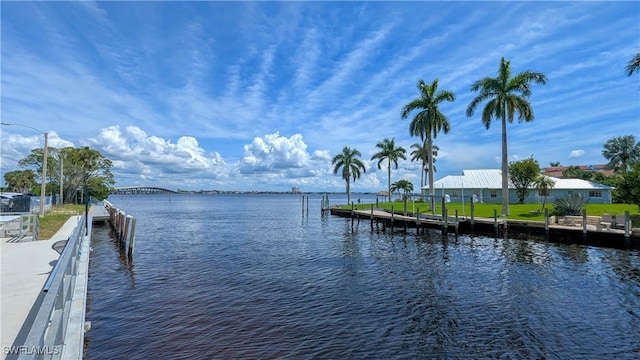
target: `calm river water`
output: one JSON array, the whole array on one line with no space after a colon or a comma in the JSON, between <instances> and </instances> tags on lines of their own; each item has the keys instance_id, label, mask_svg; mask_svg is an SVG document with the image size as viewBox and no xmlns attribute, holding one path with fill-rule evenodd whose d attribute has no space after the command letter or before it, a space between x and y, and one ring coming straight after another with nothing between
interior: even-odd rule
<instances>
[{"instance_id":1,"label":"calm river water","mask_svg":"<svg viewBox=\"0 0 640 360\"><path fill-rule=\"evenodd\" d=\"M554 244L541 241L448 235L444 237L436 230L420 235L372 231L366 221L352 231L351 220L320 214L320 196L312 196L308 215L302 213L300 195L167 195L163 196L113 196L109 201L137 218L136 247L132 265L119 255L108 226L93 227L87 319L92 322L85 353L87 359L390 359L457 358L579 359L640 358L640 251ZM334 196L332 202L347 202Z\"/></svg>"}]
</instances>

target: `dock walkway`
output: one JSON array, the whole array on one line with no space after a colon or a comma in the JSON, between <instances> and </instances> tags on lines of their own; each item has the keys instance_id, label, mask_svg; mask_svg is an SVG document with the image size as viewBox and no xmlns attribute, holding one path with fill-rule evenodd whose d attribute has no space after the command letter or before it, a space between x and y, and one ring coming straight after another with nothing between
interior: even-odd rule
<instances>
[{"instance_id":1,"label":"dock walkway","mask_svg":"<svg viewBox=\"0 0 640 360\"><path fill-rule=\"evenodd\" d=\"M58 241L66 241L77 225L80 216L71 216L51 239L34 241L18 242L8 242L8 238L0 238L0 267L1 271L0 280L0 345L5 355L5 349L12 346L23 324L27 318L49 275L60 255L53 247Z\"/></svg>"},{"instance_id":2,"label":"dock walkway","mask_svg":"<svg viewBox=\"0 0 640 360\"><path fill-rule=\"evenodd\" d=\"M510 220L498 217L494 218L486 218L459 216L448 216L445 221L441 214L434 216L421 214L417 217L414 213L406 216L397 212L393 214L389 211L374 208L356 209L341 209L337 207L328 208L332 215L351 218L353 223L356 219L358 223L363 219L370 220L372 225L382 223L383 228L415 228L418 233L425 232L427 228L441 229L444 234L454 229L456 233L496 233L507 234L507 232L513 236L539 235L562 242L588 244L601 246L625 248L634 247L640 247L640 237L637 231L628 231L606 227L599 227L589 224L582 226L575 226L524 220Z\"/></svg>"}]
</instances>

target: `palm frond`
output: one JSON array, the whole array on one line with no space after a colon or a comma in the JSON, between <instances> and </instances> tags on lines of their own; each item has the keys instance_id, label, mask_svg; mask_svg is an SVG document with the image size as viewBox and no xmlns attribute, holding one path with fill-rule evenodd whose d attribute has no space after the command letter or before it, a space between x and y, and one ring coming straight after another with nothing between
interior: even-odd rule
<instances>
[{"instance_id":1,"label":"palm frond","mask_svg":"<svg viewBox=\"0 0 640 360\"><path fill-rule=\"evenodd\" d=\"M640 52L637 52L628 63L625 69L627 73L627 76L631 76L635 73L639 72L640 70Z\"/></svg>"}]
</instances>

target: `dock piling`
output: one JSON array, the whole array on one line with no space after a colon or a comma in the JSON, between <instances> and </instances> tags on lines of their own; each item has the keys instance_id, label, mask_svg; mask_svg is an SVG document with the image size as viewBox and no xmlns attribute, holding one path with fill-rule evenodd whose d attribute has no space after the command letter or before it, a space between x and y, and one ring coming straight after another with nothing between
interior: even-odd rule
<instances>
[{"instance_id":1,"label":"dock piling","mask_svg":"<svg viewBox=\"0 0 640 360\"><path fill-rule=\"evenodd\" d=\"M544 211L545 225L545 230L548 234L549 228L549 212L547 208L546 207Z\"/></svg>"}]
</instances>

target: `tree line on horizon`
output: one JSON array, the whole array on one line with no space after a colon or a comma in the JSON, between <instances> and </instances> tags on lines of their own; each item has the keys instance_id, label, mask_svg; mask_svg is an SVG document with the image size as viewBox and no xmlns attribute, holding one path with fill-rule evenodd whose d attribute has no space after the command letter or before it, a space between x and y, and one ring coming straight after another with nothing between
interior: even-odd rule
<instances>
[{"instance_id":1,"label":"tree line on horizon","mask_svg":"<svg viewBox=\"0 0 640 360\"><path fill-rule=\"evenodd\" d=\"M502 215L509 215L509 171L507 137L507 122L512 123L517 114L518 122L531 122L534 118L534 112L529 100L532 93L532 84L546 85L547 77L542 73L527 69L513 76L510 62L502 56L496 77L486 77L472 83L470 90L477 93L468 106L465 113L467 117L472 117L481 104L485 104L482 109L481 120L486 129L490 128L492 120L500 120L501 132ZM419 137L421 142L412 145L413 150L411 161L418 160L422 161L421 174L421 189L423 185L424 173L428 174L429 196L434 194L434 186L435 158L439 149L433 142L441 131L447 135L451 126L446 115L440 111L439 105L445 101L451 102L455 101L455 95L452 91L438 89L438 78L428 84L420 78L417 85L420 95L402 108L400 115L403 120L415 113L409 125L409 135ZM610 138L604 145L603 155L609 162L608 167L615 169L619 177L609 181L617 185L629 183L632 195L631 200L640 206L640 140L637 144L633 135ZM366 167L360 159L362 155L357 149L344 146L341 153L332 158L333 174L341 173L342 178L346 183L347 200L350 204L350 183L360 178L362 173L366 173ZM391 172L392 163L397 170L399 159L406 160L406 149L395 145L394 139L385 139L375 145L378 150L370 160L378 160L378 170L386 159L388 172L388 194L390 200L392 195ZM634 55L625 68L627 75L631 76L640 71L640 51ZM536 179L536 184L543 188L549 186L548 182L542 177ZM431 208L435 208L434 197L430 196Z\"/></svg>"}]
</instances>

